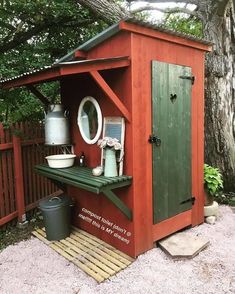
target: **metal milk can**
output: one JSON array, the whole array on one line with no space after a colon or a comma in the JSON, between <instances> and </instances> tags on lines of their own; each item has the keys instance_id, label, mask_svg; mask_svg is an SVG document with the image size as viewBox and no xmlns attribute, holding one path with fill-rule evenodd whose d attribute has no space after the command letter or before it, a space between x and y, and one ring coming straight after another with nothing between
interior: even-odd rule
<instances>
[{"instance_id":1,"label":"metal milk can","mask_svg":"<svg viewBox=\"0 0 235 294\"><path fill-rule=\"evenodd\" d=\"M51 104L53 105L49 105L49 110L47 114L45 112L45 144L48 145L63 145L70 144L69 128L68 111L64 111L63 105L59 104Z\"/></svg>"}]
</instances>

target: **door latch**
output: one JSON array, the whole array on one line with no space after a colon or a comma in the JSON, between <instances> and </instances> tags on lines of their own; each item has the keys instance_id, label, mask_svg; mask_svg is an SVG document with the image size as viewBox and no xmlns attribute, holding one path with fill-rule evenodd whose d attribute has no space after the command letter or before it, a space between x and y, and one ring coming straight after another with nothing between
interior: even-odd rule
<instances>
[{"instance_id":1,"label":"door latch","mask_svg":"<svg viewBox=\"0 0 235 294\"><path fill-rule=\"evenodd\" d=\"M185 200L180 203L180 204L184 204L190 202L191 202L193 206L195 202L195 197L191 197L191 198Z\"/></svg>"},{"instance_id":2,"label":"door latch","mask_svg":"<svg viewBox=\"0 0 235 294\"><path fill-rule=\"evenodd\" d=\"M158 136L154 135L150 135L148 141L149 143L154 144L158 147L161 145L161 140Z\"/></svg>"},{"instance_id":3,"label":"door latch","mask_svg":"<svg viewBox=\"0 0 235 294\"><path fill-rule=\"evenodd\" d=\"M179 76L179 78L184 79L186 79L191 80L192 86L194 84L195 80L195 76Z\"/></svg>"}]
</instances>

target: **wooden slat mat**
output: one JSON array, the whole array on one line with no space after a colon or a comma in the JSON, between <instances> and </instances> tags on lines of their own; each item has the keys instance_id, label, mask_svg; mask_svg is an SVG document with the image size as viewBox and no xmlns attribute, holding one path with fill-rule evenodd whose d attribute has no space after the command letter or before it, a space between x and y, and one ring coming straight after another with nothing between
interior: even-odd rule
<instances>
[{"instance_id":1,"label":"wooden slat mat","mask_svg":"<svg viewBox=\"0 0 235 294\"><path fill-rule=\"evenodd\" d=\"M85 272L92 277L98 282L102 282L107 279L124 269L132 263L134 259L116 249L110 245L90 234L82 230L73 227L70 236L65 239L58 241L47 241L46 236L45 229L39 229L31 233L61 255L73 263Z\"/></svg>"}]
</instances>

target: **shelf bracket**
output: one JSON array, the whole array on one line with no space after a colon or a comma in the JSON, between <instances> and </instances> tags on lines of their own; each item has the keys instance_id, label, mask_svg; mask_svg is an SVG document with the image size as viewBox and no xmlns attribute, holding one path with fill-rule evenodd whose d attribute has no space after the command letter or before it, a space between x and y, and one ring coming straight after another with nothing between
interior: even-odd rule
<instances>
[{"instance_id":1,"label":"shelf bracket","mask_svg":"<svg viewBox=\"0 0 235 294\"><path fill-rule=\"evenodd\" d=\"M124 116L129 123L131 121L131 117L130 113L123 103L122 102L110 87L103 78L98 71L90 71L90 74L97 84L104 92L109 98L112 102L120 111Z\"/></svg>"},{"instance_id":2,"label":"shelf bracket","mask_svg":"<svg viewBox=\"0 0 235 294\"><path fill-rule=\"evenodd\" d=\"M116 196L116 194L112 191L107 189L107 190L102 191L105 196L122 212L131 222L132 220L132 212L120 198Z\"/></svg>"}]
</instances>

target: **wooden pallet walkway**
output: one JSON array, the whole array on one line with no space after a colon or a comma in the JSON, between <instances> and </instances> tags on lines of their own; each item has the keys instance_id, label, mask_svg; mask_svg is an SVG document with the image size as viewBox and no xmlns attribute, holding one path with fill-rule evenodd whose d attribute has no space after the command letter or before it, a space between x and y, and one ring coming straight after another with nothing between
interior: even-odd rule
<instances>
[{"instance_id":1,"label":"wooden pallet walkway","mask_svg":"<svg viewBox=\"0 0 235 294\"><path fill-rule=\"evenodd\" d=\"M80 229L73 227L70 236L65 239L58 241L47 241L46 236L45 229L39 229L31 233L58 253L73 263L85 272L92 277L98 282L102 282L124 269L132 263L134 259L123 253L112 246L108 244L94 236Z\"/></svg>"}]
</instances>

